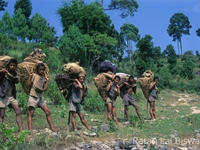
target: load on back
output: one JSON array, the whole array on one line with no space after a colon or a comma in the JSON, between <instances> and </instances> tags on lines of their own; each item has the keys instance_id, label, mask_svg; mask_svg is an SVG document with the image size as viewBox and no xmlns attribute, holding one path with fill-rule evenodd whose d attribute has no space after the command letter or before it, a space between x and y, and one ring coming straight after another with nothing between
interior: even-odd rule
<instances>
[{"instance_id":1,"label":"load on back","mask_svg":"<svg viewBox=\"0 0 200 150\"><path fill-rule=\"evenodd\" d=\"M30 73L35 73L36 71L36 67L38 63L43 63L44 63L45 66L46 67L45 72L45 73L48 77L49 73L49 68L46 63L45 63L44 62L46 55L40 50L42 49L36 48L25 58L24 57L24 61L22 63L18 64L18 71L20 79L20 82L26 94L29 94L30 92L30 87L28 87L26 83L27 83L28 77Z\"/></svg>"},{"instance_id":2,"label":"load on back","mask_svg":"<svg viewBox=\"0 0 200 150\"><path fill-rule=\"evenodd\" d=\"M154 77L154 73L150 70L146 70L142 75L142 77L138 78L138 81L143 92L143 96L144 95L147 100L149 96L149 86L151 82L152 82Z\"/></svg>"},{"instance_id":3,"label":"load on back","mask_svg":"<svg viewBox=\"0 0 200 150\"><path fill-rule=\"evenodd\" d=\"M13 57L9 56L5 56L7 55L3 56L0 56L0 69L3 68L5 68L7 64L8 64L11 59L13 59Z\"/></svg>"},{"instance_id":4,"label":"load on back","mask_svg":"<svg viewBox=\"0 0 200 150\"><path fill-rule=\"evenodd\" d=\"M70 63L64 64L62 68L62 72L61 74L57 74L55 78L55 80L59 89L66 100L70 100L69 99L71 95L71 87L72 83L76 77L77 79L79 75L80 76L86 76L86 73L84 69L80 66L79 65L78 61L77 63Z\"/></svg>"},{"instance_id":5,"label":"load on back","mask_svg":"<svg viewBox=\"0 0 200 150\"><path fill-rule=\"evenodd\" d=\"M113 63L107 60L103 61L100 65L99 71L100 73L93 79L96 87L100 95L105 102L107 98L107 93L106 88L108 84L109 79L110 80L114 81L112 80L114 79L117 68Z\"/></svg>"}]
</instances>

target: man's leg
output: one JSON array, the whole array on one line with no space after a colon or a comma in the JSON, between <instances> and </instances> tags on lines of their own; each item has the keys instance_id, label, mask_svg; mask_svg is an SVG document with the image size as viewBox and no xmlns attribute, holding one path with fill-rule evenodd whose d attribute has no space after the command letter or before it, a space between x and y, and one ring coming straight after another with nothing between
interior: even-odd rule
<instances>
[{"instance_id":1,"label":"man's leg","mask_svg":"<svg viewBox=\"0 0 200 150\"><path fill-rule=\"evenodd\" d=\"M111 121L109 120L111 120L112 108L112 103L107 103L107 120Z\"/></svg>"},{"instance_id":2,"label":"man's leg","mask_svg":"<svg viewBox=\"0 0 200 150\"><path fill-rule=\"evenodd\" d=\"M128 121L128 110L129 106L128 105L124 105L124 113L126 121Z\"/></svg>"},{"instance_id":3,"label":"man's leg","mask_svg":"<svg viewBox=\"0 0 200 150\"><path fill-rule=\"evenodd\" d=\"M28 123L28 128L32 133L32 119L34 112L34 107L30 106L29 105L29 110L27 119Z\"/></svg>"},{"instance_id":4,"label":"man's leg","mask_svg":"<svg viewBox=\"0 0 200 150\"><path fill-rule=\"evenodd\" d=\"M157 119L156 113L155 110L156 112L155 106L155 102L152 102L153 107L152 105L152 111L154 119Z\"/></svg>"},{"instance_id":5,"label":"man's leg","mask_svg":"<svg viewBox=\"0 0 200 150\"><path fill-rule=\"evenodd\" d=\"M50 129L54 132L56 132L55 128L54 128L52 120L50 111L48 107L46 106L48 105L42 105L44 106L40 106L43 111L45 112L47 121L49 123Z\"/></svg>"},{"instance_id":6,"label":"man's leg","mask_svg":"<svg viewBox=\"0 0 200 150\"><path fill-rule=\"evenodd\" d=\"M153 112L154 102L150 102L150 115L152 120L154 120L154 116Z\"/></svg>"},{"instance_id":7,"label":"man's leg","mask_svg":"<svg viewBox=\"0 0 200 150\"><path fill-rule=\"evenodd\" d=\"M112 106L112 115L113 119L117 125L118 127L119 125L119 123L116 116L116 107Z\"/></svg>"},{"instance_id":8,"label":"man's leg","mask_svg":"<svg viewBox=\"0 0 200 150\"><path fill-rule=\"evenodd\" d=\"M0 108L0 122L3 123L4 121L5 112L5 108Z\"/></svg>"},{"instance_id":9,"label":"man's leg","mask_svg":"<svg viewBox=\"0 0 200 150\"><path fill-rule=\"evenodd\" d=\"M80 118L80 120L84 126L88 129L90 129L90 127L84 117L83 113L79 112L78 113L78 114Z\"/></svg>"},{"instance_id":10,"label":"man's leg","mask_svg":"<svg viewBox=\"0 0 200 150\"><path fill-rule=\"evenodd\" d=\"M141 118L140 113L138 106L134 103L133 106L134 107L139 118Z\"/></svg>"},{"instance_id":11,"label":"man's leg","mask_svg":"<svg viewBox=\"0 0 200 150\"><path fill-rule=\"evenodd\" d=\"M71 111L72 117L71 116L71 121L74 131L77 131L76 122L76 112L75 111Z\"/></svg>"},{"instance_id":12,"label":"man's leg","mask_svg":"<svg viewBox=\"0 0 200 150\"><path fill-rule=\"evenodd\" d=\"M21 111L18 105L14 104L12 104L12 108L13 108L16 114L16 121L19 128L20 133L22 130L22 118Z\"/></svg>"}]
</instances>

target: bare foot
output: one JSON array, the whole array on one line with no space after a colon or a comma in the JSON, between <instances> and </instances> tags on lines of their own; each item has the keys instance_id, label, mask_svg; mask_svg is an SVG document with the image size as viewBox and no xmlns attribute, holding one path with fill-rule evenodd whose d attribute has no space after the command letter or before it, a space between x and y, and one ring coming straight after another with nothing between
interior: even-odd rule
<instances>
[{"instance_id":1,"label":"bare foot","mask_svg":"<svg viewBox=\"0 0 200 150\"><path fill-rule=\"evenodd\" d=\"M53 131L51 132L57 132L55 129L55 128L50 129Z\"/></svg>"}]
</instances>

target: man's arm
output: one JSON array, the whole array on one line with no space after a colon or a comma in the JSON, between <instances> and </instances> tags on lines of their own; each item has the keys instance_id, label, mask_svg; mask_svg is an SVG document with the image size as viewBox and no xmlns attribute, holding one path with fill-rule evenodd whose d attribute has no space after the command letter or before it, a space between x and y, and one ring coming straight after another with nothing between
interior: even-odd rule
<instances>
[{"instance_id":1,"label":"man's arm","mask_svg":"<svg viewBox=\"0 0 200 150\"><path fill-rule=\"evenodd\" d=\"M109 79L108 84L106 88L106 91L109 91L112 84L112 81L110 80Z\"/></svg>"},{"instance_id":2,"label":"man's arm","mask_svg":"<svg viewBox=\"0 0 200 150\"><path fill-rule=\"evenodd\" d=\"M48 82L49 80L48 76L45 75L45 81L44 86L44 90L47 90L48 86Z\"/></svg>"},{"instance_id":3,"label":"man's arm","mask_svg":"<svg viewBox=\"0 0 200 150\"><path fill-rule=\"evenodd\" d=\"M32 80L33 73L30 73L27 81L27 87L30 87L32 83L31 78Z\"/></svg>"},{"instance_id":4,"label":"man's arm","mask_svg":"<svg viewBox=\"0 0 200 150\"><path fill-rule=\"evenodd\" d=\"M151 82L149 86L149 90L153 89L151 88L154 88L152 87L158 83L154 81L155 82Z\"/></svg>"}]
</instances>

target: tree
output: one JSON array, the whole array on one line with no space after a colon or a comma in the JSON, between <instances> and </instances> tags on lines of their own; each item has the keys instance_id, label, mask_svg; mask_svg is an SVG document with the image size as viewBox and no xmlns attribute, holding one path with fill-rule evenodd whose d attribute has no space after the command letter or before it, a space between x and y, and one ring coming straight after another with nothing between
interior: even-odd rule
<instances>
[{"instance_id":1,"label":"tree","mask_svg":"<svg viewBox=\"0 0 200 150\"><path fill-rule=\"evenodd\" d=\"M44 43L48 46L53 46L57 39L57 37L55 37L56 32L54 28L55 27L50 27L49 23L47 22L45 18L43 18L40 14L36 13L30 20L29 25L30 23L28 39L31 41L35 41L37 43Z\"/></svg>"},{"instance_id":2,"label":"tree","mask_svg":"<svg viewBox=\"0 0 200 150\"><path fill-rule=\"evenodd\" d=\"M0 11L4 11L6 9L3 7L7 7L8 2L4 1L5 0L0 0Z\"/></svg>"},{"instance_id":3,"label":"tree","mask_svg":"<svg viewBox=\"0 0 200 150\"><path fill-rule=\"evenodd\" d=\"M54 35L56 34L56 32L54 27L51 27L49 23L47 23L47 25L45 29L43 30L45 30L41 40L41 44L42 43L48 46L49 47L57 46L56 45L58 37Z\"/></svg>"},{"instance_id":4,"label":"tree","mask_svg":"<svg viewBox=\"0 0 200 150\"><path fill-rule=\"evenodd\" d=\"M111 26L111 20L108 15L104 12L100 4L96 2L93 2L89 4L85 4L82 0L72 0L69 2L64 2L63 6L58 10L58 14L60 15L63 28L63 32L66 34L71 26L76 26L79 30L80 33L84 35L85 43L84 42L86 49L87 57L86 59L91 70L94 68L98 68L98 64L100 64L100 61L106 59L121 56L122 52L120 51L122 50L119 44L121 41L121 39L118 33L115 29L113 23ZM63 43L66 38L65 37L62 41ZM70 42L69 39L68 37L68 42ZM72 37L71 40L73 40Z\"/></svg>"},{"instance_id":5,"label":"tree","mask_svg":"<svg viewBox=\"0 0 200 150\"><path fill-rule=\"evenodd\" d=\"M197 36L199 36L200 38L200 28L196 30Z\"/></svg>"},{"instance_id":6,"label":"tree","mask_svg":"<svg viewBox=\"0 0 200 150\"><path fill-rule=\"evenodd\" d=\"M21 9L22 11L22 15L23 13L26 18L28 20L31 14L32 10L32 4L30 0L17 0L14 6L14 14L16 14L18 9Z\"/></svg>"},{"instance_id":7,"label":"tree","mask_svg":"<svg viewBox=\"0 0 200 150\"><path fill-rule=\"evenodd\" d=\"M75 62L80 61L81 66L84 66L86 62L86 48L84 43L84 37L80 31L76 26L72 25L67 32L65 32L63 36L60 37L59 44L59 48L63 57L65 62Z\"/></svg>"},{"instance_id":8,"label":"tree","mask_svg":"<svg viewBox=\"0 0 200 150\"><path fill-rule=\"evenodd\" d=\"M26 17L25 17L23 13L22 15L22 10L20 9L18 9L14 15L13 18L14 23L14 27L13 32L14 30L14 35L18 36L16 37L22 40L21 41L25 42L25 39L28 35L28 31L27 33L28 29L28 26Z\"/></svg>"},{"instance_id":9,"label":"tree","mask_svg":"<svg viewBox=\"0 0 200 150\"><path fill-rule=\"evenodd\" d=\"M194 78L193 70L194 68L194 63L190 60L188 59L184 61L183 62L180 72L180 76L184 78L188 78L190 80Z\"/></svg>"},{"instance_id":10,"label":"tree","mask_svg":"<svg viewBox=\"0 0 200 150\"><path fill-rule=\"evenodd\" d=\"M14 28L14 24L13 19L9 14L7 11L3 14L2 19L1 21L0 19L0 32L1 34L5 34L5 35L10 37L14 37L13 28Z\"/></svg>"},{"instance_id":11,"label":"tree","mask_svg":"<svg viewBox=\"0 0 200 150\"><path fill-rule=\"evenodd\" d=\"M94 68L98 68L98 65L104 60L109 59L107 60L112 60L112 56L116 56L118 52L115 49L116 44L117 46L117 41L116 39L111 37L106 34L102 34L98 32L96 32L93 36L85 35L85 40L86 38L85 45L87 49L88 58L87 56L88 64L89 65L91 72ZM96 69L95 71L97 71Z\"/></svg>"},{"instance_id":12,"label":"tree","mask_svg":"<svg viewBox=\"0 0 200 150\"><path fill-rule=\"evenodd\" d=\"M162 52L166 54L165 55L167 58L167 62L169 63L168 68L171 70L176 66L177 62L177 58L174 48L172 44L168 44L170 45L167 45L166 49Z\"/></svg>"},{"instance_id":13,"label":"tree","mask_svg":"<svg viewBox=\"0 0 200 150\"><path fill-rule=\"evenodd\" d=\"M108 5L109 9L103 9L106 10L120 10L121 12L120 16L123 18L125 18L129 16L133 16L132 17L134 16L134 12L136 12L139 6L136 0L111 0L111 2L109 6ZM101 4L103 7L103 0L101 0Z\"/></svg>"},{"instance_id":14,"label":"tree","mask_svg":"<svg viewBox=\"0 0 200 150\"><path fill-rule=\"evenodd\" d=\"M88 5L84 4L82 0L72 0L69 2L65 2L63 5L63 7L59 8L58 13L59 14L61 18L61 22L63 27L63 32L67 31L71 25L76 25L82 33L83 34L87 34L92 35L94 31L95 32L97 31L98 32L105 33L109 35L113 33L112 32L115 30L111 27L111 20L108 15L104 13L101 6L97 2L93 2L89 4Z\"/></svg>"},{"instance_id":15,"label":"tree","mask_svg":"<svg viewBox=\"0 0 200 150\"><path fill-rule=\"evenodd\" d=\"M153 62L152 59L154 57L154 53L153 52L154 48L152 40L153 38L149 35L144 35L146 36L141 39L140 39L136 45L137 49L138 48L135 64L136 64L136 68L139 74L141 74L152 65Z\"/></svg>"},{"instance_id":16,"label":"tree","mask_svg":"<svg viewBox=\"0 0 200 150\"><path fill-rule=\"evenodd\" d=\"M192 28L192 25L191 27L190 22L187 16L186 16L182 13L175 13L170 19L170 23L168 27L167 31L170 37L171 36L173 39L173 41L177 41L179 54L180 55L182 56L182 40L181 42L182 35L190 35L190 28ZM180 49L179 47L180 44Z\"/></svg>"},{"instance_id":17,"label":"tree","mask_svg":"<svg viewBox=\"0 0 200 150\"><path fill-rule=\"evenodd\" d=\"M135 42L136 42L140 39L140 35L138 33L139 31L137 27L136 27L132 24L123 24L123 25L120 29L120 34L123 38L124 39L126 40L126 45L128 49L127 50L129 54L130 60L130 62L134 61L132 59L133 52L132 47L132 41Z\"/></svg>"}]
</instances>

